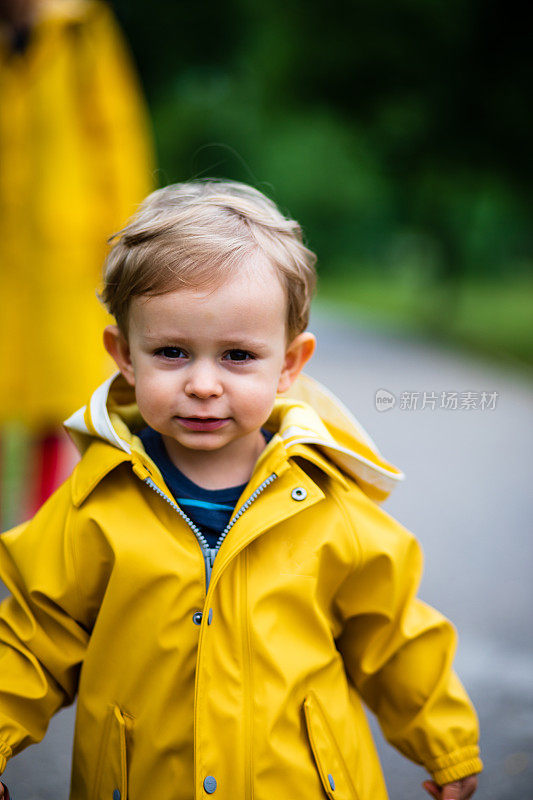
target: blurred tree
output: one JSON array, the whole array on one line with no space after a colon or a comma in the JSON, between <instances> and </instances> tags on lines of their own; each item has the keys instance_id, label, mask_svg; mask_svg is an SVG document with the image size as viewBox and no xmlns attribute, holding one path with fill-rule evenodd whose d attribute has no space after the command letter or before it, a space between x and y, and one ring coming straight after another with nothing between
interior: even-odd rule
<instances>
[{"instance_id":1,"label":"blurred tree","mask_svg":"<svg viewBox=\"0 0 533 800\"><path fill-rule=\"evenodd\" d=\"M260 5L253 0L231 0L230 4L157 1L151 4L149 20L144 3L116 0L116 8L133 44L155 117L164 182L206 173L271 183L277 199L302 219L310 237L332 269L348 264L386 264L398 241L433 241L427 272L449 284L451 298L458 279L465 274L500 274L530 260L532 247L531 166L529 143L533 111L527 101L532 63L528 21L516 1L486 4L478 0L340 0L333 8L317 0L274 0Z\"/></svg>"}]
</instances>

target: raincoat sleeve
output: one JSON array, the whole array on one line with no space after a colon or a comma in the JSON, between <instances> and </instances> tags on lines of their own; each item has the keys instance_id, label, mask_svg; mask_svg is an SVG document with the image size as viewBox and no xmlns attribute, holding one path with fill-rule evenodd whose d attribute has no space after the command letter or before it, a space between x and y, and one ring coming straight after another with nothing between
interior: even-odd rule
<instances>
[{"instance_id":1,"label":"raincoat sleeve","mask_svg":"<svg viewBox=\"0 0 533 800\"><path fill-rule=\"evenodd\" d=\"M25 747L42 739L52 715L63 706L72 702L76 694L79 671L89 639L89 631L94 621L88 594L94 595L97 579L90 573L82 583L78 580L74 544L70 482L66 482L50 499L30 522L0 535L0 577L12 594L0 604L0 773L4 770L7 760ZM94 571L100 571L98 553L93 554Z\"/></svg>"},{"instance_id":2,"label":"raincoat sleeve","mask_svg":"<svg viewBox=\"0 0 533 800\"><path fill-rule=\"evenodd\" d=\"M359 565L344 582L337 596L338 610L343 621L343 629L338 641L348 675L365 702L377 716L386 739L412 761L424 766L440 785L480 772L483 766L479 758L477 717L468 697L452 668L457 635L450 622L415 596L423 570L421 550L414 537L383 511L361 495L357 497L351 520L359 556Z\"/></svg>"},{"instance_id":3,"label":"raincoat sleeve","mask_svg":"<svg viewBox=\"0 0 533 800\"><path fill-rule=\"evenodd\" d=\"M79 68L84 98L84 113L94 149L100 160L98 175L94 177L101 182L99 196L106 199L102 210L106 228L108 237L122 226L136 209L137 204L153 189L154 158L148 112L127 45L111 12L102 2L92 2L88 5L87 20L80 34L78 45L80 64Z\"/></svg>"}]
</instances>

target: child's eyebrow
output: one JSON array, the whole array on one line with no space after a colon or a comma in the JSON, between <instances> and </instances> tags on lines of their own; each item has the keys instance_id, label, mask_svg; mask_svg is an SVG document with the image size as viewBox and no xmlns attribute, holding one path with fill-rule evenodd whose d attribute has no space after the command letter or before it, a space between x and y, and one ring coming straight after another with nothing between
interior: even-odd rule
<instances>
[{"instance_id":1,"label":"child's eyebrow","mask_svg":"<svg viewBox=\"0 0 533 800\"><path fill-rule=\"evenodd\" d=\"M259 339L250 335L244 334L240 336L237 335L219 340L213 340L213 342L218 348L231 349L257 349L266 347L269 343L263 339ZM149 334L151 333L145 332L142 338L148 345L175 344L186 346L194 345L197 341L196 337L191 337L174 332Z\"/></svg>"},{"instance_id":2,"label":"child's eyebrow","mask_svg":"<svg viewBox=\"0 0 533 800\"><path fill-rule=\"evenodd\" d=\"M244 336L242 337L236 337L233 339L222 340L217 344L221 347L229 349L258 349L266 346L268 344L263 340Z\"/></svg>"}]
</instances>

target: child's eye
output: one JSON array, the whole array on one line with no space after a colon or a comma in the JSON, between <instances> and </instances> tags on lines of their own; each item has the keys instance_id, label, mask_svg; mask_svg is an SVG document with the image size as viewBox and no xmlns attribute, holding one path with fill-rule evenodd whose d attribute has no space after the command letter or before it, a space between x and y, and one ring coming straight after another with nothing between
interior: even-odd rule
<instances>
[{"instance_id":1,"label":"child's eye","mask_svg":"<svg viewBox=\"0 0 533 800\"><path fill-rule=\"evenodd\" d=\"M164 358L173 360L174 359L186 358L186 354L181 348L172 346L160 348L155 351L155 355L161 356Z\"/></svg>"},{"instance_id":2,"label":"child's eye","mask_svg":"<svg viewBox=\"0 0 533 800\"><path fill-rule=\"evenodd\" d=\"M242 362L252 360L253 356L249 352L242 350L237 349L233 349L224 354L224 359L234 362Z\"/></svg>"}]
</instances>

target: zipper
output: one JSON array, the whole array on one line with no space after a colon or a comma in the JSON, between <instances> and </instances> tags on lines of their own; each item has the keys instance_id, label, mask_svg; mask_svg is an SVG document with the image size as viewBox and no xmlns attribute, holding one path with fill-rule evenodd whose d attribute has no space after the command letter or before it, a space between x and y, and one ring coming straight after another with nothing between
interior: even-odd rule
<instances>
[{"instance_id":1,"label":"zipper","mask_svg":"<svg viewBox=\"0 0 533 800\"><path fill-rule=\"evenodd\" d=\"M242 505L219 536L215 548L211 548L204 534L201 530L188 516L179 505L169 498L167 494L160 489L150 477L144 478L144 482L170 505L186 523L193 532L202 550L205 565L206 587L206 594L209 587L210 580L215 558L223 542L236 522L262 493L277 477L276 473L273 473L265 479Z\"/></svg>"}]
</instances>

